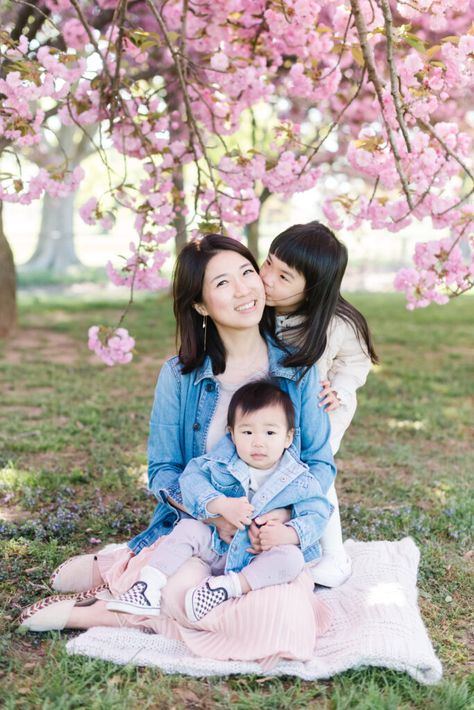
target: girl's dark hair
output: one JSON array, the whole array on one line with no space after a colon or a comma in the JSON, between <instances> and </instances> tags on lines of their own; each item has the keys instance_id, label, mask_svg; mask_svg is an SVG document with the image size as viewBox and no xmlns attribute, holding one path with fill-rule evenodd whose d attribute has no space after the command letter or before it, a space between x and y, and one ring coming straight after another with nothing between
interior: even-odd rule
<instances>
[{"instance_id":1,"label":"girl's dark hair","mask_svg":"<svg viewBox=\"0 0 474 710\"><path fill-rule=\"evenodd\" d=\"M306 284L303 302L293 314L303 316L302 323L291 329L291 335L297 343L297 350L289 354L283 361L284 366L303 367L308 368L318 361L326 347L328 325L335 314L351 325L373 364L378 363L378 357L375 351L367 321L361 313L341 296L340 287L348 260L347 247L339 241L331 230L317 221L306 224L293 226L278 235L271 244L269 252L304 276ZM275 309L267 309L266 320L268 327L275 328Z\"/></svg>"},{"instance_id":2,"label":"girl's dark hair","mask_svg":"<svg viewBox=\"0 0 474 710\"><path fill-rule=\"evenodd\" d=\"M174 313L176 321L176 337L179 348L179 359L183 366L182 373L186 374L201 366L207 354L210 356L214 374L220 374L225 370L226 358L225 347L211 318L207 318L206 348L204 341L203 317L195 310L194 305L202 301L202 290L204 277L207 266L212 257L223 251L231 251L239 254L249 261L258 274L258 265L252 253L242 244L236 240L219 234L208 234L185 245L178 256L174 267L173 282Z\"/></svg>"},{"instance_id":3,"label":"girl's dark hair","mask_svg":"<svg viewBox=\"0 0 474 710\"><path fill-rule=\"evenodd\" d=\"M244 415L258 411L270 406L274 405L282 407L285 414L289 431L294 428L294 420L295 416L293 404L288 394L283 391L274 383L268 380L257 380L246 384L238 389L231 398L229 405L227 417L227 425L230 429L234 429L237 411Z\"/></svg>"}]
</instances>

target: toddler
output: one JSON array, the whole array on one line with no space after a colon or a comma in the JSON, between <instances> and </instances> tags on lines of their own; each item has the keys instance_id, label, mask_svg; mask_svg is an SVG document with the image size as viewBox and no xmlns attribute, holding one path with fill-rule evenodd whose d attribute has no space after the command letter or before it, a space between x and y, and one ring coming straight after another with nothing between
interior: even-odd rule
<instances>
[{"instance_id":1,"label":"toddler","mask_svg":"<svg viewBox=\"0 0 474 710\"><path fill-rule=\"evenodd\" d=\"M293 581L300 573L307 562L315 561L320 555L319 540L331 513L331 507L318 482L300 460L293 444L294 428L294 410L290 397L269 380L263 380L246 384L235 392L229 405L227 423L229 432L209 453L191 460L179 479L184 504L192 518L180 520L170 534L164 538L153 553L148 565L142 569L140 578L129 590L107 604L107 609L141 615L159 615L161 591L169 579L191 556L197 556L209 565L212 574L199 585L188 590L185 600L186 615L191 622L197 622L218 605L252 590ZM257 555L250 545L248 527L253 519L276 508L291 508L291 519L285 524L271 520L262 526L260 536L262 551ZM224 542L212 524L212 518L221 516L238 529L229 545Z\"/></svg>"}]
</instances>

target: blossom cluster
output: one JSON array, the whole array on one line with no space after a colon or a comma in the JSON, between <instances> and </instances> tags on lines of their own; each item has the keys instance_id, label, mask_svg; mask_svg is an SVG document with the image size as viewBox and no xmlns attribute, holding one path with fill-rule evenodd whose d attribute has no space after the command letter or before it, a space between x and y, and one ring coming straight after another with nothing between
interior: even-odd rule
<instances>
[{"instance_id":1,"label":"blossom cluster","mask_svg":"<svg viewBox=\"0 0 474 710\"><path fill-rule=\"evenodd\" d=\"M135 339L131 337L126 329L120 327L114 330L108 329L101 326L90 326L88 333L88 346L106 365L111 366L119 364L126 364L132 361L135 344Z\"/></svg>"},{"instance_id":2,"label":"blossom cluster","mask_svg":"<svg viewBox=\"0 0 474 710\"><path fill-rule=\"evenodd\" d=\"M400 270L395 279L394 285L397 290L404 292L407 298L407 307L410 311L417 307L426 307L432 302L442 305L448 302L450 293L456 295L468 290L474 286L474 264L467 259L462 250L464 244L467 253L474 248L474 232L470 238L462 240L458 237L447 238L424 243L418 243L415 248L414 261L415 268L407 268Z\"/></svg>"},{"instance_id":3,"label":"blossom cluster","mask_svg":"<svg viewBox=\"0 0 474 710\"><path fill-rule=\"evenodd\" d=\"M136 237L121 265L106 265L111 282L139 289L159 289L165 284L161 272L166 256L163 245L185 226L191 230L201 222L236 236L259 217L263 194L278 194L284 197L319 186L326 172L361 175L368 187L355 194L343 192L342 179L332 194L321 197L323 211L333 228L371 227L396 232L423 218L451 234L452 246L445 260L445 247L435 243L428 266L422 247L414 256L414 269L399 275L396 286L406 291L410 306L446 301L447 295L467 289L471 278L469 259L459 257L459 230L468 241L473 217L464 195L463 178L472 179L471 146L466 99L474 88L473 5L466 0L419 0L397 4L391 49L382 7L367 0L354 0L367 32L359 32L351 3L332 0L224 0L157 1L153 6L137 1L116 14L117 0L83 0L80 14L68 0L41 0L49 15L34 39L25 30L16 40L4 32L0 38L0 94L0 142L18 155L42 141L42 130L54 131L54 120L84 128L100 126L101 149L110 145L128 161L140 161L143 176L133 185L124 177L111 183L104 195L92 196L79 210L86 223L111 228L119 204L134 212ZM53 164L30 177L1 173L0 199L27 204L47 193L60 197L76 189L82 177L82 169ZM96 331L91 335L95 351L111 353L110 341L128 342L123 334L103 342ZM186 198L177 179L186 168L195 185ZM372 54L375 69L368 73L364 62ZM323 154L331 133L335 147Z\"/></svg>"}]
</instances>

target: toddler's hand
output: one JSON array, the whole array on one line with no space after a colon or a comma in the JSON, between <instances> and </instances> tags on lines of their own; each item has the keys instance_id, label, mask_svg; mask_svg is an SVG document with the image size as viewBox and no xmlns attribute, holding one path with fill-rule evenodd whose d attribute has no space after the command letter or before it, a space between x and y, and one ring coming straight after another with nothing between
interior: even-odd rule
<instances>
[{"instance_id":1,"label":"toddler's hand","mask_svg":"<svg viewBox=\"0 0 474 710\"><path fill-rule=\"evenodd\" d=\"M300 541L297 533L294 528L275 521L270 521L260 528L259 540L262 551L266 551L277 545L294 544L298 545Z\"/></svg>"},{"instance_id":2,"label":"toddler's hand","mask_svg":"<svg viewBox=\"0 0 474 710\"><path fill-rule=\"evenodd\" d=\"M217 512L225 518L229 523L242 530L251 523L251 516L254 510L247 497L234 498L222 496L224 497L217 499L217 506L213 512ZM215 502L213 500L208 506L208 510L211 510L210 505Z\"/></svg>"},{"instance_id":3,"label":"toddler's hand","mask_svg":"<svg viewBox=\"0 0 474 710\"><path fill-rule=\"evenodd\" d=\"M252 520L251 524L248 529L249 538L251 543L251 547L246 550L255 555L259 554L262 550L260 543L260 527L257 525L255 520Z\"/></svg>"}]
</instances>

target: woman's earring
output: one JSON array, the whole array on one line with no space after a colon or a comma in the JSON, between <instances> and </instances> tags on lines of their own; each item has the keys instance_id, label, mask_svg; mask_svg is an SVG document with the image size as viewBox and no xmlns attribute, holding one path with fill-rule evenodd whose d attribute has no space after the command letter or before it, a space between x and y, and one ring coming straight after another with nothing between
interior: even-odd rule
<instances>
[{"instance_id":1,"label":"woman's earring","mask_svg":"<svg viewBox=\"0 0 474 710\"><path fill-rule=\"evenodd\" d=\"M205 316L203 316L203 324L202 326L204 330L204 352L206 351L207 345L207 315Z\"/></svg>"}]
</instances>

